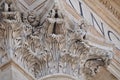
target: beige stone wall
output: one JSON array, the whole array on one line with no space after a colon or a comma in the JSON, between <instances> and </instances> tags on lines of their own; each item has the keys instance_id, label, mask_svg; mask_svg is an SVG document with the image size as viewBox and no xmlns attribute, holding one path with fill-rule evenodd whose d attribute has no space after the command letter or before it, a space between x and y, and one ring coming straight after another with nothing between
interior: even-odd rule
<instances>
[{"instance_id":1,"label":"beige stone wall","mask_svg":"<svg viewBox=\"0 0 120 80\"><path fill-rule=\"evenodd\" d=\"M25 74L27 73L23 71L25 70L23 70L14 63L14 62L11 61L5 64L5 65L0 67L0 80L35 80L31 77L29 76L31 75Z\"/></svg>"},{"instance_id":2,"label":"beige stone wall","mask_svg":"<svg viewBox=\"0 0 120 80\"><path fill-rule=\"evenodd\" d=\"M10 67L6 67L8 68L3 69L5 68L1 68L0 71L0 80L12 80L12 68Z\"/></svg>"},{"instance_id":3,"label":"beige stone wall","mask_svg":"<svg viewBox=\"0 0 120 80\"><path fill-rule=\"evenodd\" d=\"M12 80L29 80L26 75L22 74L19 70L14 67L12 67Z\"/></svg>"}]
</instances>

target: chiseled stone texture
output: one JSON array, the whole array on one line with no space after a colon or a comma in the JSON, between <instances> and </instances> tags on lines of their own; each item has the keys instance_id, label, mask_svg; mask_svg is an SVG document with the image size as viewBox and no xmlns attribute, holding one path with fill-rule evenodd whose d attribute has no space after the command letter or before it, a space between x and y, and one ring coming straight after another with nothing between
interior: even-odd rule
<instances>
[{"instance_id":1,"label":"chiseled stone texture","mask_svg":"<svg viewBox=\"0 0 120 80\"><path fill-rule=\"evenodd\" d=\"M4 5L2 6L3 10L1 10L2 16L3 16L1 25L3 25L3 31L2 29L3 34L7 34L4 36L2 36L2 38L6 37L5 40L5 46L8 45L7 49L0 45L0 49L2 49L4 49L3 52L0 50L1 54L0 58L3 65L4 59L8 61L4 56L8 55L11 61L9 65L9 63L3 67L2 68L0 67L1 71L1 75L0 79L3 80L42 80L78 80L70 77L73 76L80 79L79 80L83 80L88 75L92 76L96 74L101 66L105 67L108 66L112 58L113 58L112 45L108 43L108 44L103 45L100 43L106 43L102 41L101 40L100 42L98 37L93 37L93 35L88 35L90 31L90 27L86 21L81 18L80 18L79 22L76 18L76 20L72 20L71 16L66 15L67 12L65 12L61 5L63 5L59 2L63 0L53 0L53 5L47 7L50 7L48 8L43 4L45 8L41 8L42 13L36 13L36 11L29 11L26 13L21 13L23 12L17 10L14 4L16 4L11 0L9 1L5 0L5 2L0 4ZM60 74L67 74L65 75L56 75L57 73ZM45 13L42 9L46 10ZM106 49L102 48L100 47L105 47ZM110 45L112 47L107 47ZM83 79L80 78L83 77ZM95 41L92 40L94 39ZM69 75L71 76L66 76Z\"/></svg>"}]
</instances>

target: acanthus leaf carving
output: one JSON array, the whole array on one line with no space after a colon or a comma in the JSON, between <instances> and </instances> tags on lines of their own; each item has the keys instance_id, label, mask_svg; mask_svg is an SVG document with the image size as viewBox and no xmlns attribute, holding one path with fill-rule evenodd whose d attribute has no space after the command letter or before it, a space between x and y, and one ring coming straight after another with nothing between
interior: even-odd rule
<instances>
[{"instance_id":1,"label":"acanthus leaf carving","mask_svg":"<svg viewBox=\"0 0 120 80\"><path fill-rule=\"evenodd\" d=\"M52 74L61 73L71 75L79 78L80 76L84 74L95 75L99 69L100 66L107 66L112 58L112 52L105 50L99 49L101 48L91 47L91 46L87 41L86 37L88 29L86 29L90 26L86 25L85 21L81 21L81 24L73 22L72 21L72 20L67 21L66 17L67 18L69 19L61 9L57 2L55 4L46 17L44 24L40 24L41 19L39 18L40 14L36 14L34 11L30 11L21 15L18 15L18 18L15 18L16 22L11 24L10 24L12 28L11 37L12 43L11 41L12 46L13 58L15 61L17 63L27 71L31 73L35 78L40 78L47 75ZM3 6L7 8L2 12L5 12L5 15L9 16L10 13L11 15L11 10L15 12L12 12L12 17L16 11L11 9L10 12L6 6ZM13 22L12 18L5 17L2 19L7 19L6 23L7 22ZM20 12L17 14L21 14Z\"/></svg>"},{"instance_id":2,"label":"acanthus leaf carving","mask_svg":"<svg viewBox=\"0 0 120 80\"><path fill-rule=\"evenodd\" d=\"M9 53L6 52L8 52L7 49L7 33L6 29L5 24L4 22L0 22L0 66L8 62L9 60Z\"/></svg>"}]
</instances>

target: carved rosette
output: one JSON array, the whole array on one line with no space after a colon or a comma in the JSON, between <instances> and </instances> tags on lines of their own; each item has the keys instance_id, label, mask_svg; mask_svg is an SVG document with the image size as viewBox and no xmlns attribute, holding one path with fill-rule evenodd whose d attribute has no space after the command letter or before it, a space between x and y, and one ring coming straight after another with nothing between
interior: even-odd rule
<instances>
[{"instance_id":1,"label":"carved rosette","mask_svg":"<svg viewBox=\"0 0 120 80\"><path fill-rule=\"evenodd\" d=\"M105 66L109 65L109 63L113 56L113 52L108 50L101 49L88 44L86 36L88 33L87 34L88 29L86 28L90 27L86 25L85 21L81 21L81 24L75 23L70 20L68 20L72 22L67 22L67 19L69 19L65 14L60 8L59 4L55 2L54 6L52 8L47 14L48 14L45 18L45 20L42 25L41 22L40 14L36 14L35 11L30 11L26 13L22 13L20 16L20 12L15 11L15 8L11 7L13 5L12 3L4 2L4 5L2 14L4 15L3 20L5 22L9 24L10 25L10 29L8 29L9 33L8 37L10 48L11 53L10 54L12 55L11 58L28 72L38 79L44 76L52 74L60 73L70 75L79 78L83 75L95 75L98 71L101 66ZM0 61L4 62L3 59L6 54L2 44L4 43L4 34L5 30L1 25L0 27L0 39L1 37L0 44L0 48L1 52L0 53Z\"/></svg>"}]
</instances>

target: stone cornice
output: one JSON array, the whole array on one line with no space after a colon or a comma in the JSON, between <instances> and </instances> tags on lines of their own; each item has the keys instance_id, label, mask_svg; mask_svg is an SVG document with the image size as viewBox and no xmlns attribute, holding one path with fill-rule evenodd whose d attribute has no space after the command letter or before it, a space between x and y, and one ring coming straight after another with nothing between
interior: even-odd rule
<instances>
[{"instance_id":1,"label":"stone cornice","mask_svg":"<svg viewBox=\"0 0 120 80\"><path fill-rule=\"evenodd\" d=\"M119 11L120 7L120 3L119 5L120 1L120 0L98 0L111 12L112 12L113 15L117 18L118 18L119 21L120 19L120 9Z\"/></svg>"},{"instance_id":2,"label":"stone cornice","mask_svg":"<svg viewBox=\"0 0 120 80\"><path fill-rule=\"evenodd\" d=\"M101 3L97 0L84 0L85 3L97 14L98 14L98 17L99 15L102 19L103 20L113 29L120 34L120 24L119 19L112 14L112 12L111 12Z\"/></svg>"}]
</instances>

